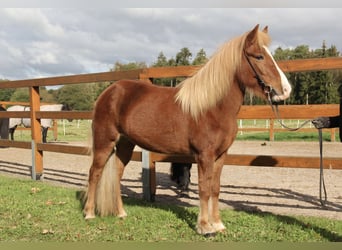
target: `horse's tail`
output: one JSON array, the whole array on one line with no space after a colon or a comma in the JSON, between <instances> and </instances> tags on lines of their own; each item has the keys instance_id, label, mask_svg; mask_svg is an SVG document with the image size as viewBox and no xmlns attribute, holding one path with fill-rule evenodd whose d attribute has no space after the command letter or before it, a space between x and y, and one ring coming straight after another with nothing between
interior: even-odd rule
<instances>
[{"instance_id":1,"label":"horse's tail","mask_svg":"<svg viewBox=\"0 0 342 250\"><path fill-rule=\"evenodd\" d=\"M121 193L120 188L120 182L115 162L115 151L109 158L106 163L103 169L101 177L97 185L95 193L95 205L96 213L101 216L116 215L118 214L117 201L120 197ZM93 152L92 145L93 147L92 134L91 128L89 132L88 143L88 147L87 152L90 156L90 159L93 159ZM85 204L88 198L88 186L83 195L83 204Z\"/></svg>"},{"instance_id":2,"label":"horse's tail","mask_svg":"<svg viewBox=\"0 0 342 250\"><path fill-rule=\"evenodd\" d=\"M96 190L96 194L95 205L97 213L101 216L118 215L118 204L117 204L121 194L120 189L120 182L115 162L115 155L113 154L108 160L103 170L101 178L97 186Z\"/></svg>"}]
</instances>

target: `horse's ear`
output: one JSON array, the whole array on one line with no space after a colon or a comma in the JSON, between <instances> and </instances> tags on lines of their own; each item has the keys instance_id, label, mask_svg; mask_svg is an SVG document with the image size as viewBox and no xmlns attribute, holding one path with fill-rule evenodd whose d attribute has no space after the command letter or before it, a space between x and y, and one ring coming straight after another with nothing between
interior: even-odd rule
<instances>
[{"instance_id":1,"label":"horse's ear","mask_svg":"<svg viewBox=\"0 0 342 250\"><path fill-rule=\"evenodd\" d=\"M247 35L245 43L245 48L247 48L256 43L258 39L258 35L259 25L258 23L254 28L254 29L250 31Z\"/></svg>"},{"instance_id":2,"label":"horse's ear","mask_svg":"<svg viewBox=\"0 0 342 250\"><path fill-rule=\"evenodd\" d=\"M265 26L263 30L262 31L267 34L268 34L268 26Z\"/></svg>"}]
</instances>

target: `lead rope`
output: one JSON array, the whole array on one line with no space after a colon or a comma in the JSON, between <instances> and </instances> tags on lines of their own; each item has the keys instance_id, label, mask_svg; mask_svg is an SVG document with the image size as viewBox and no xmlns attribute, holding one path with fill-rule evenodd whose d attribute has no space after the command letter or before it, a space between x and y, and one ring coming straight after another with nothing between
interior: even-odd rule
<instances>
[{"instance_id":1,"label":"lead rope","mask_svg":"<svg viewBox=\"0 0 342 250\"><path fill-rule=\"evenodd\" d=\"M324 180L324 176L323 171L324 171L323 160L323 142L322 129L318 129L319 139L320 159L320 170L319 191L319 197L321 206L324 207L326 206L327 198L327 194ZM290 131L297 131L302 128L307 124L313 120L308 120L304 121L301 125L295 128L292 128L285 125L280 117L279 113L278 106L277 104L274 105L271 99L270 92L265 92L268 96L268 100L273 112L275 115L277 120L282 127ZM322 198L322 192L324 192L324 201Z\"/></svg>"},{"instance_id":2,"label":"lead rope","mask_svg":"<svg viewBox=\"0 0 342 250\"><path fill-rule=\"evenodd\" d=\"M319 195L321 206L324 207L326 206L327 198L327 194L324 179L323 168L324 170L323 163L323 142L322 129L318 129L319 139L320 157L320 174L319 191ZM324 201L322 198L322 190L323 188L324 196Z\"/></svg>"}]
</instances>

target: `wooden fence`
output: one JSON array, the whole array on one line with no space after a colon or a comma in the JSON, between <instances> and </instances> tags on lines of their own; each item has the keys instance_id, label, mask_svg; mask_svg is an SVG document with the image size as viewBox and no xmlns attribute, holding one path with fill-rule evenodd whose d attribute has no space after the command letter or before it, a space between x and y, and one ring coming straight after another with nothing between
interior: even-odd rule
<instances>
[{"instance_id":1,"label":"wooden fence","mask_svg":"<svg viewBox=\"0 0 342 250\"><path fill-rule=\"evenodd\" d=\"M0 140L0 146L24 148L32 150L32 179L39 180L43 173L43 152L47 151L74 154L88 154L88 148L79 146L73 146L67 145L42 143L40 124L40 119L44 118L61 119L92 119L92 113L89 111L61 111L57 112L39 111L40 104L40 98L39 87L44 86L51 86L84 83L111 81L123 79L138 79L146 81L150 81L154 78L177 77L188 77L195 73L201 66L181 66L177 67L173 67L151 68L127 71L97 73L23 80L0 82L0 89L9 88L17 88L26 87L29 89L31 110L19 112L0 112L0 117L32 118L31 133L32 141L28 142L4 140ZM249 165L264 166L287 167L308 167L313 168L318 166L319 158L315 157L279 156L243 155L227 155L225 162L226 165ZM143 185L144 197L147 199L153 199L155 192L155 162L161 162L166 161L170 162L175 161L193 162L193 158L189 156L171 155L158 154L144 151L142 152L134 152L132 160L139 161L143 161ZM300 60L284 61L278 61L279 67L285 72L291 72L323 70L342 69L342 58L337 57L335 58L307 59ZM310 119L319 116L332 116L340 114L338 105L316 105L294 106L280 106L280 112L283 119ZM275 118L269 106L243 106L239 114L239 119L273 119ZM323 167L327 168L342 169L342 158L325 158Z\"/></svg>"}]
</instances>

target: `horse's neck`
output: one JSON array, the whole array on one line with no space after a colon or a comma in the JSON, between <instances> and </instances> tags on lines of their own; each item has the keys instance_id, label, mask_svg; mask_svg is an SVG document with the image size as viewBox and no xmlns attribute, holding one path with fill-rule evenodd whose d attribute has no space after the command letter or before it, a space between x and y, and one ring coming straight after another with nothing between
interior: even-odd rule
<instances>
[{"instance_id":1,"label":"horse's neck","mask_svg":"<svg viewBox=\"0 0 342 250\"><path fill-rule=\"evenodd\" d=\"M231 86L227 94L217 106L217 112L220 112L220 115L231 118L236 119L238 113L243 103L244 95L244 89L243 91L235 81Z\"/></svg>"}]
</instances>

